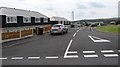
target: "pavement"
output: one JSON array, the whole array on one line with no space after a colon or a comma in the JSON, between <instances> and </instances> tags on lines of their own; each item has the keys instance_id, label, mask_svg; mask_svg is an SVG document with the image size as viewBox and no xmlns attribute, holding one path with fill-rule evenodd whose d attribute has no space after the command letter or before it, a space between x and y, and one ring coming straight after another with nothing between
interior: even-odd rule
<instances>
[{"instance_id":1,"label":"pavement","mask_svg":"<svg viewBox=\"0 0 120 67\"><path fill-rule=\"evenodd\" d=\"M30 38L24 39L18 41L14 41L1 44L3 45L2 52L2 58L0 58L1 61L2 59L2 64L5 65L118 65L119 52L120 52L119 48L118 47L118 35L116 35L100 32L95 29L97 28L86 27L82 27L78 28L77 27L73 28L69 28L69 32L67 34L61 35L50 35L49 33L43 34L45 35L35 36Z\"/></svg>"}]
</instances>

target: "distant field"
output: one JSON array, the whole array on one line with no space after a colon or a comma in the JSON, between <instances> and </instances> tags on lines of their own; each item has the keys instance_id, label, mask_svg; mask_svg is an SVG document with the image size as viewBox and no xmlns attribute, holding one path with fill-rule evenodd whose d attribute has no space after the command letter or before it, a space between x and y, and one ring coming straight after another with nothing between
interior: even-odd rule
<instances>
[{"instance_id":1,"label":"distant field","mask_svg":"<svg viewBox=\"0 0 120 67\"><path fill-rule=\"evenodd\" d=\"M105 26L98 26L97 29L103 32L105 32L116 33L116 34L120 33L120 27L116 25L109 25Z\"/></svg>"}]
</instances>

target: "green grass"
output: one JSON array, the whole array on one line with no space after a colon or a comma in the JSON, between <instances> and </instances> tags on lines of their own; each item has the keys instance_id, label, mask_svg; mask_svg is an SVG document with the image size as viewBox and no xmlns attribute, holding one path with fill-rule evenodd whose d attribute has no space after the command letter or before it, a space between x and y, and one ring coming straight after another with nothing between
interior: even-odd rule
<instances>
[{"instance_id":1,"label":"green grass","mask_svg":"<svg viewBox=\"0 0 120 67\"><path fill-rule=\"evenodd\" d=\"M116 25L108 25L106 26L98 26L97 29L103 32L105 32L116 33L116 34L120 33L120 27L119 27Z\"/></svg>"}]
</instances>

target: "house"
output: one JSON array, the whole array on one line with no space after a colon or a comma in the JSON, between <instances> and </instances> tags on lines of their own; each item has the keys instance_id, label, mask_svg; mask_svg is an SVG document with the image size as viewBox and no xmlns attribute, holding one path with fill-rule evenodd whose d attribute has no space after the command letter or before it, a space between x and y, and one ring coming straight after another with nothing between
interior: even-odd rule
<instances>
[{"instance_id":1,"label":"house","mask_svg":"<svg viewBox=\"0 0 120 67\"><path fill-rule=\"evenodd\" d=\"M14 40L23 38L31 36L33 36L35 28L38 27L43 27L48 25L49 23L50 25L50 18L40 13L35 11L25 10L13 8L4 7L0 7L0 29L1 33L0 31L1 41L4 42Z\"/></svg>"},{"instance_id":2,"label":"house","mask_svg":"<svg viewBox=\"0 0 120 67\"><path fill-rule=\"evenodd\" d=\"M51 23L56 24L61 23L59 24L69 25L70 23L70 21L65 18L61 17L56 17L54 16L50 18Z\"/></svg>"}]
</instances>

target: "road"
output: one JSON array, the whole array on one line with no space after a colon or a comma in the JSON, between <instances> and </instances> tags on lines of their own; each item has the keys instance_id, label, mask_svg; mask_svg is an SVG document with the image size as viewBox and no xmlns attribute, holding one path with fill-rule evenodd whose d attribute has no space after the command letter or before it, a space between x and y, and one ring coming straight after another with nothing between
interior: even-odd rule
<instances>
[{"instance_id":1,"label":"road","mask_svg":"<svg viewBox=\"0 0 120 67\"><path fill-rule=\"evenodd\" d=\"M68 33L63 35L51 35L48 33L47 33L43 35L34 37L34 40L27 42L26 43L27 39L23 40L26 42L24 43L18 44L10 46L11 44L12 43L2 44L5 45L2 49L2 56L4 57L0 58L0 59L4 60L3 61L3 65L118 65L118 57L119 57L118 53L120 52L118 48L118 36L116 35L105 33L100 32L95 29L95 28L85 27L83 27L79 28L70 28ZM32 37L31 39L33 39Z\"/></svg>"}]
</instances>

